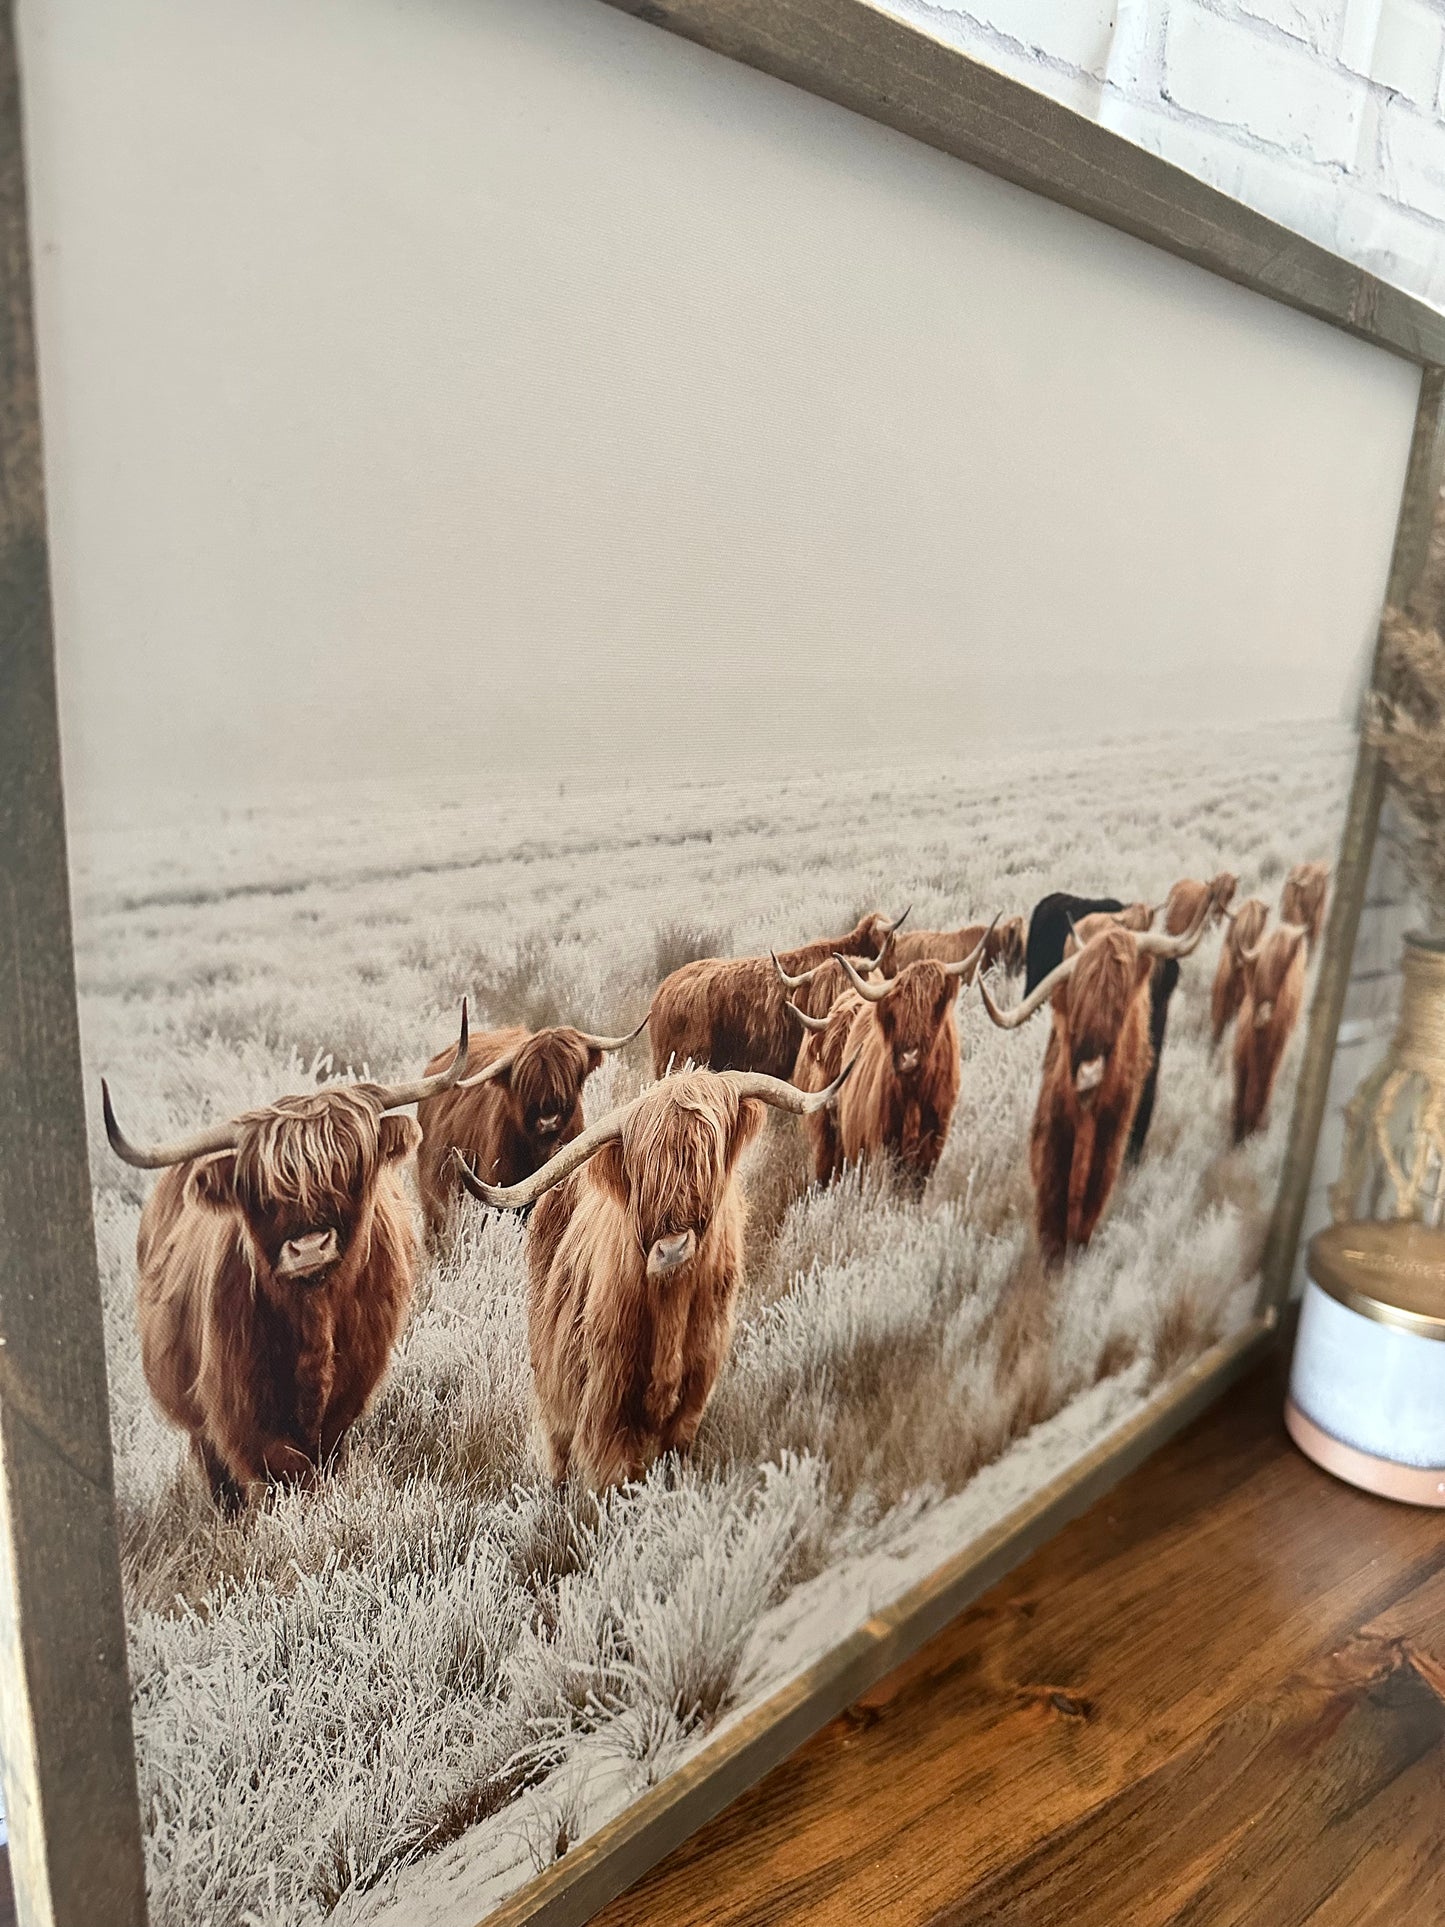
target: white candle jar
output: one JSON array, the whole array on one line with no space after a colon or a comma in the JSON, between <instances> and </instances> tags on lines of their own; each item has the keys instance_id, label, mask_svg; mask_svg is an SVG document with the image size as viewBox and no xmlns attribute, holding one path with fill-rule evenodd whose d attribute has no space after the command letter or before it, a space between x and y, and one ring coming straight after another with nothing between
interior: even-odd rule
<instances>
[{"instance_id":1,"label":"white candle jar","mask_svg":"<svg viewBox=\"0 0 1445 1927\"><path fill-rule=\"evenodd\" d=\"M1288 1431L1303 1452L1330 1473L1368 1491L1409 1503L1445 1506L1445 1232L1412 1222L1350 1222L1333 1226L1312 1239L1285 1414Z\"/></svg>"}]
</instances>

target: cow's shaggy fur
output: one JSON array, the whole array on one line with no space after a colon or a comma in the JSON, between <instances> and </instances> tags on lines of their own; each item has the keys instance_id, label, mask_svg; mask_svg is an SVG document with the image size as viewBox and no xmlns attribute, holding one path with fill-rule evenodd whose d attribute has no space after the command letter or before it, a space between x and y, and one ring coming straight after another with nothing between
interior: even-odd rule
<instances>
[{"instance_id":1,"label":"cow's shaggy fur","mask_svg":"<svg viewBox=\"0 0 1445 1927\"><path fill-rule=\"evenodd\" d=\"M903 967L880 1002L870 1002L853 989L832 1007L826 1031L810 1035L794 1078L804 1089L823 1089L851 1059L857 1062L834 1107L812 1114L806 1121L817 1180L827 1182L844 1167L886 1158L909 1187L921 1189L937 1164L946 1141L960 1086L960 1049L955 1010L960 981L936 961L924 960Z\"/></svg>"},{"instance_id":2,"label":"cow's shaggy fur","mask_svg":"<svg viewBox=\"0 0 1445 1927\"><path fill-rule=\"evenodd\" d=\"M1308 938L1304 927L1283 923L1265 937L1253 961L1246 961L1244 987L1236 1021L1233 1059L1234 1089L1232 1118L1234 1142L1239 1143L1264 1127L1283 1055L1303 1005Z\"/></svg>"},{"instance_id":3,"label":"cow's shaggy fur","mask_svg":"<svg viewBox=\"0 0 1445 1927\"><path fill-rule=\"evenodd\" d=\"M1268 920L1268 905L1260 897L1250 897L1240 904L1224 935L1211 990L1211 1034L1216 1050L1237 1013L1244 994L1245 976L1242 953L1255 947L1262 937Z\"/></svg>"},{"instance_id":4,"label":"cow's shaggy fur","mask_svg":"<svg viewBox=\"0 0 1445 1927\"><path fill-rule=\"evenodd\" d=\"M799 1043L797 1024L786 1008L789 995L812 1014L823 1014L829 1007L829 972L790 992L780 977L770 955L730 959L702 959L683 965L664 980L654 995L649 1020L654 1076L688 1063L717 1070L734 1069L758 1071L786 1079L791 1074ZM778 954L778 961L790 976L800 975L842 953L856 958L878 956L888 942L893 923L880 911L862 917L850 932Z\"/></svg>"},{"instance_id":5,"label":"cow's shaggy fur","mask_svg":"<svg viewBox=\"0 0 1445 1927\"><path fill-rule=\"evenodd\" d=\"M1322 935L1328 900L1330 869L1326 863L1317 861L1295 865L1288 874L1281 894L1280 915L1282 922L1298 924L1306 930L1308 951L1312 955Z\"/></svg>"},{"instance_id":6,"label":"cow's shaggy fur","mask_svg":"<svg viewBox=\"0 0 1445 1927\"><path fill-rule=\"evenodd\" d=\"M399 1170L419 1139L412 1119L382 1114L364 1088L320 1090L242 1116L237 1147L165 1169L142 1212L137 1243L137 1303L144 1375L158 1406L190 1436L194 1456L219 1501L231 1504L273 1480L306 1482L330 1458L380 1382L410 1304L417 1241ZM319 1273L291 1278L279 1266L287 1241L324 1229L336 1232L336 1261Z\"/></svg>"},{"instance_id":7,"label":"cow's shaggy fur","mask_svg":"<svg viewBox=\"0 0 1445 1927\"><path fill-rule=\"evenodd\" d=\"M603 1053L572 1027L555 1027L534 1032L516 1026L471 1037L465 1075L471 1077L509 1052L516 1052L510 1067L493 1080L470 1089L457 1085L421 1102L416 1113L422 1134L418 1157L418 1182L429 1236L435 1239L449 1221L459 1190L450 1155L453 1147L461 1150L473 1170L487 1182L508 1186L535 1172L559 1147L577 1136L583 1127L583 1086L602 1061ZM442 1052L427 1065L427 1075L442 1070L450 1060L450 1052Z\"/></svg>"},{"instance_id":8,"label":"cow's shaggy fur","mask_svg":"<svg viewBox=\"0 0 1445 1927\"><path fill-rule=\"evenodd\" d=\"M1180 982L1181 964L1174 958L1156 958L1151 976L1149 1015L1151 1062L1130 1133L1127 1157L1132 1164L1142 1157L1155 1107L1171 1002ZM1210 928L1221 921L1237 887L1237 878L1230 872L1220 872L1207 882L1190 878L1178 880L1170 889L1162 912L1165 934L1179 936L1192 927L1202 912L1207 914Z\"/></svg>"},{"instance_id":9,"label":"cow's shaggy fur","mask_svg":"<svg viewBox=\"0 0 1445 1927\"><path fill-rule=\"evenodd\" d=\"M728 1349L744 1254L745 1202L735 1177L738 1158L762 1125L764 1105L738 1096L713 1073L693 1070L664 1080L627 1114L621 1134L539 1200L529 1225L529 1337L538 1415L550 1473L558 1481L573 1469L595 1490L640 1477L661 1453L691 1446ZM659 1242L691 1231L695 1240L688 1262L655 1277L648 1258Z\"/></svg>"},{"instance_id":10,"label":"cow's shaggy fur","mask_svg":"<svg viewBox=\"0 0 1445 1927\"><path fill-rule=\"evenodd\" d=\"M1208 905L1209 928L1221 922L1237 888L1237 877L1229 872L1220 872L1207 881L1190 878L1180 879L1170 889L1164 906L1163 926L1167 934L1178 935L1190 929Z\"/></svg>"},{"instance_id":11,"label":"cow's shaggy fur","mask_svg":"<svg viewBox=\"0 0 1445 1927\"><path fill-rule=\"evenodd\" d=\"M1013 915L990 926L977 921L951 931L935 930L900 931L889 948L883 967L886 975L895 975L907 964L925 960L954 963L970 955L982 940L984 947L981 968L988 969L1000 964L1009 976L1024 970L1027 927L1023 916Z\"/></svg>"},{"instance_id":12,"label":"cow's shaggy fur","mask_svg":"<svg viewBox=\"0 0 1445 1927\"><path fill-rule=\"evenodd\" d=\"M1153 960L1139 949L1132 932L1115 923L1089 937L1074 972L1053 991L1051 1030L1030 1141L1030 1168L1035 1190L1036 1226L1041 1253L1049 1266L1059 1264L1069 1250L1089 1244L1116 1183L1153 1060L1149 1029L1150 1002L1147 992Z\"/></svg>"}]
</instances>

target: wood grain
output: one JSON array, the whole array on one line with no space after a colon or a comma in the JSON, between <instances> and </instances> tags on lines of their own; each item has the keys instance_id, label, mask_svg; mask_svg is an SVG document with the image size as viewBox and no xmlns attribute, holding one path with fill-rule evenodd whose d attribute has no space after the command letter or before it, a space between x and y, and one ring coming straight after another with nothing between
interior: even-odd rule
<instances>
[{"instance_id":1,"label":"wood grain","mask_svg":"<svg viewBox=\"0 0 1445 1927\"><path fill-rule=\"evenodd\" d=\"M1390 1505L1327 1479L1292 1449L1281 1429L1282 1370L1274 1363L1248 1381L598 1918L598 1927L729 1927L813 1927L853 1918L877 1927L1244 1927L1445 1919L1445 1857L1438 1821L1445 1795L1445 1549L1436 1515Z\"/></svg>"},{"instance_id":2,"label":"wood grain","mask_svg":"<svg viewBox=\"0 0 1445 1927\"><path fill-rule=\"evenodd\" d=\"M130 1927L144 1918L139 1822L111 1475L111 1452L100 1296L94 1251L74 985L53 659L21 123L13 8L0 12L0 1476L0 1689L5 1796L19 1919L29 1927Z\"/></svg>"}]
</instances>

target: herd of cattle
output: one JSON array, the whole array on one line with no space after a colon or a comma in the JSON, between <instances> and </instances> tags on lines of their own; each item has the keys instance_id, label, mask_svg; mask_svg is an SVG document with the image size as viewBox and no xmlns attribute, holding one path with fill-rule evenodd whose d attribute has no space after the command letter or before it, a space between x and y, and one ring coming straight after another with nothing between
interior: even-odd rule
<instances>
[{"instance_id":1,"label":"herd of cattle","mask_svg":"<svg viewBox=\"0 0 1445 1927\"><path fill-rule=\"evenodd\" d=\"M274 1482L309 1482L327 1465L380 1382L407 1315L419 1250L403 1171L413 1158L429 1237L440 1239L464 1192L494 1208L527 1210L528 1324L539 1428L553 1478L575 1473L596 1490L641 1475L659 1454L691 1445L727 1351L742 1270L745 1205L738 1161L771 1107L803 1118L817 1180L883 1157L914 1187L925 1185L947 1138L961 1080L958 993L976 982L991 1022L1014 1031L1047 1004L1052 1018L1029 1147L1039 1252L1050 1266L1093 1236L1124 1162L1143 1154L1179 968L1211 925L1226 924L1210 1004L1216 1050L1233 1024L1233 1136L1238 1143L1262 1126L1283 1053L1302 1006L1306 957L1322 931L1328 871L1308 863L1288 875L1275 923L1258 897L1234 906L1235 877L1179 881L1161 905L1053 894L1022 916L940 932L903 932L903 919L872 913L845 934L776 955L689 962L664 979L637 1031L604 1037L568 1027L469 1034L465 1001L459 1040L411 1083L325 1085L168 1144L138 1148L121 1133L105 1083L102 1109L111 1146L130 1165L163 1171L142 1212L137 1246L139 1326L146 1379L162 1413L186 1432L216 1501L230 1508ZM581 1098L588 1076L646 1026L656 1080L633 1100L587 1126ZM1006 1008L986 981L1023 972L1023 996Z\"/></svg>"}]
</instances>

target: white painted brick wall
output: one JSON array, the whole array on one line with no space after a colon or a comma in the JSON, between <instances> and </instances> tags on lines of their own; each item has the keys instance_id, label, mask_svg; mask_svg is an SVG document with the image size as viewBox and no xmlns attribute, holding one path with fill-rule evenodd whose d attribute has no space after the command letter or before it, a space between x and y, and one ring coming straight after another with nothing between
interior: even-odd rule
<instances>
[{"instance_id":1,"label":"white painted brick wall","mask_svg":"<svg viewBox=\"0 0 1445 1927\"><path fill-rule=\"evenodd\" d=\"M1175 5L1167 19L1160 90L1163 101L1192 120L1204 122L1230 139L1258 140L1325 170L1346 170L1359 149L1368 84L1347 70L1306 55L1298 44L1281 34L1266 34L1249 18L1232 19L1197 6ZM1311 80L1308 92L1298 84L1301 67Z\"/></svg>"},{"instance_id":2,"label":"white painted brick wall","mask_svg":"<svg viewBox=\"0 0 1445 1927\"><path fill-rule=\"evenodd\" d=\"M1427 131L1439 133L1434 122L1445 42L1445 16L1425 0L1383 0L1371 77L1382 87L1420 111Z\"/></svg>"},{"instance_id":3,"label":"white painted brick wall","mask_svg":"<svg viewBox=\"0 0 1445 1927\"><path fill-rule=\"evenodd\" d=\"M1280 222L1445 309L1445 0L875 0L891 12L1086 114ZM1330 1105L1317 1159L1305 1232L1328 1221L1327 1189L1336 1174L1342 1136L1341 1107L1386 1046L1398 1005L1398 961L1403 934L1415 920L1396 860L1384 846L1376 854L1333 1071Z\"/></svg>"},{"instance_id":4,"label":"white painted brick wall","mask_svg":"<svg viewBox=\"0 0 1445 1927\"><path fill-rule=\"evenodd\" d=\"M1087 114L1303 234L1445 309L1445 0L878 0L887 10Z\"/></svg>"}]
</instances>

